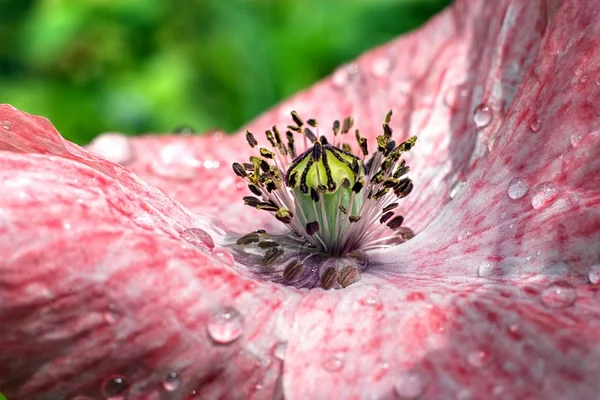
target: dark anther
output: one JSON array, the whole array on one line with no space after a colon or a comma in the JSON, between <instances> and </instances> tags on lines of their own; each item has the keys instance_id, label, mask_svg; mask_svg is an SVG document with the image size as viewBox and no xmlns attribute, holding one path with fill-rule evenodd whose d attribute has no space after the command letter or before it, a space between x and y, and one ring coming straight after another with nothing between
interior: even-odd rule
<instances>
[{"instance_id":1,"label":"dark anther","mask_svg":"<svg viewBox=\"0 0 600 400\"><path fill-rule=\"evenodd\" d=\"M248 184L248 188L249 188L251 192L258 196L262 196L263 194L263 193L259 187L253 184Z\"/></svg>"},{"instance_id":2,"label":"dark anther","mask_svg":"<svg viewBox=\"0 0 600 400\"><path fill-rule=\"evenodd\" d=\"M253 148L258 144L253 134L249 131L247 131L246 134L246 139L249 145Z\"/></svg>"},{"instance_id":3,"label":"dark anther","mask_svg":"<svg viewBox=\"0 0 600 400\"><path fill-rule=\"evenodd\" d=\"M283 256L284 252L283 250L274 247L267 250L267 251L260 261L262 266L266 267L270 267L272 266Z\"/></svg>"},{"instance_id":4,"label":"dark anther","mask_svg":"<svg viewBox=\"0 0 600 400\"><path fill-rule=\"evenodd\" d=\"M342 150L348 153L352 153L352 149L350 145L347 143L342 143Z\"/></svg>"},{"instance_id":5,"label":"dark anther","mask_svg":"<svg viewBox=\"0 0 600 400\"><path fill-rule=\"evenodd\" d=\"M297 171L296 173L295 171L290 174L289 173L288 179L286 183L288 187L293 188L295 188L297 185Z\"/></svg>"},{"instance_id":6,"label":"dark anther","mask_svg":"<svg viewBox=\"0 0 600 400\"><path fill-rule=\"evenodd\" d=\"M406 227L401 227L396 230L398 234L406 240L409 240L415 237L415 233L410 228Z\"/></svg>"},{"instance_id":7,"label":"dark anther","mask_svg":"<svg viewBox=\"0 0 600 400\"><path fill-rule=\"evenodd\" d=\"M277 184L272 180L268 180L265 186L267 190L268 193L271 193L278 188Z\"/></svg>"},{"instance_id":8,"label":"dark anther","mask_svg":"<svg viewBox=\"0 0 600 400\"><path fill-rule=\"evenodd\" d=\"M391 138L393 131L390 126L386 123L382 125L384 126L383 127L384 135L387 139Z\"/></svg>"},{"instance_id":9,"label":"dark anther","mask_svg":"<svg viewBox=\"0 0 600 400\"><path fill-rule=\"evenodd\" d=\"M291 223L293 216L292 212L291 212L285 208L281 208L277 210L276 215L275 215L278 220L286 224L287 224Z\"/></svg>"},{"instance_id":10,"label":"dark anther","mask_svg":"<svg viewBox=\"0 0 600 400\"><path fill-rule=\"evenodd\" d=\"M262 229L257 229L259 230L255 230L254 233L262 234L266 234L266 230Z\"/></svg>"},{"instance_id":11,"label":"dark anther","mask_svg":"<svg viewBox=\"0 0 600 400\"><path fill-rule=\"evenodd\" d=\"M400 227L401 227L402 224L404 220L405 219L401 216L397 216L393 218L387 223L387 226L391 229L396 229Z\"/></svg>"},{"instance_id":12,"label":"dark anther","mask_svg":"<svg viewBox=\"0 0 600 400\"><path fill-rule=\"evenodd\" d=\"M402 198L407 196L412 191L414 187L412 181L408 178L404 178L398 183L394 190L394 192L398 198Z\"/></svg>"},{"instance_id":13,"label":"dark anther","mask_svg":"<svg viewBox=\"0 0 600 400\"><path fill-rule=\"evenodd\" d=\"M392 110L390 110L387 114L385 118L385 123L388 124L390 123L392 116Z\"/></svg>"},{"instance_id":14,"label":"dark anther","mask_svg":"<svg viewBox=\"0 0 600 400\"><path fill-rule=\"evenodd\" d=\"M367 156L368 154L367 139L363 137L360 136L360 133L358 129L357 129L355 133L355 136L359 147L364 156Z\"/></svg>"},{"instance_id":15,"label":"dark anther","mask_svg":"<svg viewBox=\"0 0 600 400\"><path fill-rule=\"evenodd\" d=\"M380 199L388 193L392 189L384 187L378 191L372 196L375 200L379 200Z\"/></svg>"},{"instance_id":16,"label":"dark anther","mask_svg":"<svg viewBox=\"0 0 600 400\"><path fill-rule=\"evenodd\" d=\"M259 163L260 169L264 172L268 172L270 171L270 167L266 160L262 159L261 161L260 159L260 165Z\"/></svg>"},{"instance_id":17,"label":"dark anther","mask_svg":"<svg viewBox=\"0 0 600 400\"><path fill-rule=\"evenodd\" d=\"M275 153L265 148L260 148L260 155L268 159L274 159L275 157Z\"/></svg>"},{"instance_id":18,"label":"dark anther","mask_svg":"<svg viewBox=\"0 0 600 400\"><path fill-rule=\"evenodd\" d=\"M272 147L276 147L276 145L277 145L273 134L270 130L266 130L265 133L267 139L271 145Z\"/></svg>"},{"instance_id":19,"label":"dark anther","mask_svg":"<svg viewBox=\"0 0 600 400\"><path fill-rule=\"evenodd\" d=\"M295 131L299 133L302 133L302 128L298 127L299 126L288 125L287 128L293 131Z\"/></svg>"},{"instance_id":20,"label":"dark anther","mask_svg":"<svg viewBox=\"0 0 600 400\"><path fill-rule=\"evenodd\" d=\"M351 223L358 222L361 218L361 216L349 216L349 220Z\"/></svg>"},{"instance_id":21,"label":"dark anther","mask_svg":"<svg viewBox=\"0 0 600 400\"><path fill-rule=\"evenodd\" d=\"M308 128L305 128L304 131L304 135L313 143L317 141L317 137L314 133L313 131Z\"/></svg>"},{"instance_id":22,"label":"dark anther","mask_svg":"<svg viewBox=\"0 0 600 400\"><path fill-rule=\"evenodd\" d=\"M407 140L396 147L395 151L403 152L407 152L411 150L411 148L415 145L417 138L416 136L413 136Z\"/></svg>"},{"instance_id":23,"label":"dark anther","mask_svg":"<svg viewBox=\"0 0 600 400\"><path fill-rule=\"evenodd\" d=\"M396 142L393 140L392 140L386 144L386 147L384 155L387 156L390 154L395 147L396 146Z\"/></svg>"},{"instance_id":24,"label":"dark anther","mask_svg":"<svg viewBox=\"0 0 600 400\"><path fill-rule=\"evenodd\" d=\"M319 139L320 143L323 145L327 145L328 143L327 139L326 137L322 135Z\"/></svg>"},{"instance_id":25,"label":"dark anther","mask_svg":"<svg viewBox=\"0 0 600 400\"><path fill-rule=\"evenodd\" d=\"M311 187L310 190L310 195L313 202L318 202L320 197L319 198L319 193L315 189Z\"/></svg>"},{"instance_id":26,"label":"dark anther","mask_svg":"<svg viewBox=\"0 0 600 400\"><path fill-rule=\"evenodd\" d=\"M339 274L337 278L338 283L344 288L348 287L350 285L355 282L359 279L359 272L357 268L353 266L348 265L343 267Z\"/></svg>"},{"instance_id":27,"label":"dark anther","mask_svg":"<svg viewBox=\"0 0 600 400\"><path fill-rule=\"evenodd\" d=\"M278 243L272 240L263 240L265 241L260 241L258 245L259 248L264 249L276 247L280 246L279 245Z\"/></svg>"},{"instance_id":28,"label":"dark anther","mask_svg":"<svg viewBox=\"0 0 600 400\"><path fill-rule=\"evenodd\" d=\"M276 125L272 127L274 133L275 139L276 142L278 146L276 147L281 147L282 141L281 135L279 130Z\"/></svg>"},{"instance_id":29,"label":"dark anther","mask_svg":"<svg viewBox=\"0 0 600 400\"><path fill-rule=\"evenodd\" d=\"M289 282L293 282L297 280L304 271L304 266L299 260L294 260L287 264L283 272L283 278Z\"/></svg>"},{"instance_id":30,"label":"dark anther","mask_svg":"<svg viewBox=\"0 0 600 400\"><path fill-rule=\"evenodd\" d=\"M280 209L278 207L269 203L265 202L260 202L256 207L257 209L272 212L276 212Z\"/></svg>"},{"instance_id":31,"label":"dark anther","mask_svg":"<svg viewBox=\"0 0 600 400\"><path fill-rule=\"evenodd\" d=\"M235 174L240 177L244 178L247 177L247 173L243 166L241 164L237 163L233 163L232 166L232 168Z\"/></svg>"},{"instance_id":32,"label":"dark anther","mask_svg":"<svg viewBox=\"0 0 600 400\"><path fill-rule=\"evenodd\" d=\"M336 282L338 277L338 274L334 267L328 267L323 273L321 276L321 287L326 290L328 290L332 288Z\"/></svg>"},{"instance_id":33,"label":"dark anther","mask_svg":"<svg viewBox=\"0 0 600 400\"><path fill-rule=\"evenodd\" d=\"M261 200L255 197L251 196L247 196L243 197L244 204L254 207L261 203Z\"/></svg>"},{"instance_id":34,"label":"dark anther","mask_svg":"<svg viewBox=\"0 0 600 400\"><path fill-rule=\"evenodd\" d=\"M341 206L340 204L339 209L342 213L347 214L348 212L347 208L345 208L342 204Z\"/></svg>"},{"instance_id":35,"label":"dark anther","mask_svg":"<svg viewBox=\"0 0 600 400\"><path fill-rule=\"evenodd\" d=\"M358 193L362 190L364 183L362 180L357 180L354 184L352 188L352 190L354 193Z\"/></svg>"},{"instance_id":36,"label":"dark anther","mask_svg":"<svg viewBox=\"0 0 600 400\"><path fill-rule=\"evenodd\" d=\"M316 221L311 221L313 222L308 222L305 227L307 234L312 236L314 234L319 231L320 227L319 223Z\"/></svg>"},{"instance_id":37,"label":"dark anther","mask_svg":"<svg viewBox=\"0 0 600 400\"><path fill-rule=\"evenodd\" d=\"M243 163L243 166L246 171L254 171L255 167L254 168L254 164L250 163Z\"/></svg>"},{"instance_id":38,"label":"dark anther","mask_svg":"<svg viewBox=\"0 0 600 400\"><path fill-rule=\"evenodd\" d=\"M370 182L373 184L381 184L386 174L386 171L384 170L380 170L371 178Z\"/></svg>"},{"instance_id":39,"label":"dark anther","mask_svg":"<svg viewBox=\"0 0 600 400\"><path fill-rule=\"evenodd\" d=\"M394 209L397 207L398 207L399 203L392 203L383 208L383 213L385 213Z\"/></svg>"},{"instance_id":40,"label":"dark anther","mask_svg":"<svg viewBox=\"0 0 600 400\"><path fill-rule=\"evenodd\" d=\"M318 123L317 120L313 119L309 119L308 121L307 119L307 124L313 127L317 127Z\"/></svg>"},{"instance_id":41,"label":"dark anther","mask_svg":"<svg viewBox=\"0 0 600 400\"><path fill-rule=\"evenodd\" d=\"M383 135L380 135L376 137L376 139L378 146L378 151L380 152L384 152L386 148L386 146L388 142L388 138Z\"/></svg>"},{"instance_id":42,"label":"dark anther","mask_svg":"<svg viewBox=\"0 0 600 400\"><path fill-rule=\"evenodd\" d=\"M344 119L342 127L341 133L344 134L348 133L352 127L354 123L354 121L352 117L348 117Z\"/></svg>"},{"instance_id":43,"label":"dark anther","mask_svg":"<svg viewBox=\"0 0 600 400\"><path fill-rule=\"evenodd\" d=\"M388 211L383 214L380 219L380 223L383 224L387 222L394 214L394 212L390 211Z\"/></svg>"},{"instance_id":44,"label":"dark anther","mask_svg":"<svg viewBox=\"0 0 600 400\"><path fill-rule=\"evenodd\" d=\"M408 166L404 166L404 161L399 168L397 168L393 175L393 177L397 179L401 177L410 171L410 167Z\"/></svg>"},{"instance_id":45,"label":"dark anther","mask_svg":"<svg viewBox=\"0 0 600 400\"><path fill-rule=\"evenodd\" d=\"M239 245L243 246L258 242L259 240L259 234L257 233L250 233L248 234L243 236L236 241L236 244Z\"/></svg>"},{"instance_id":46,"label":"dark anther","mask_svg":"<svg viewBox=\"0 0 600 400\"><path fill-rule=\"evenodd\" d=\"M290 154L292 158L296 158L297 156L294 145L294 141L293 134L291 131L286 131L286 134L288 142L288 149Z\"/></svg>"},{"instance_id":47,"label":"dark anther","mask_svg":"<svg viewBox=\"0 0 600 400\"><path fill-rule=\"evenodd\" d=\"M296 111L292 111L291 114L293 120L300 128L304 123L300 117L298 115Z\"/></svg>"},{"instance_id":48,"label":"dark anther","mask_svg":"<svg viewBox=\"0 0 600 400\"><path fill-rule=\"evenodd\" d=\"M337 120L335 120L333 124L333 131L335 136L337 136L339 134L340 126L340 122Z\"/></svg>"},{"instance_id":49,"label":"dark anther","mask_svg":"<svg viewBox=\"0 0 600 400\"><path fill-rule=\"evenodd\" d=\"M386 188L392 188L396 186L398 182L396 179L392 179L388 178L383 183L383 187Z\"/></svg>"}]
</instances>

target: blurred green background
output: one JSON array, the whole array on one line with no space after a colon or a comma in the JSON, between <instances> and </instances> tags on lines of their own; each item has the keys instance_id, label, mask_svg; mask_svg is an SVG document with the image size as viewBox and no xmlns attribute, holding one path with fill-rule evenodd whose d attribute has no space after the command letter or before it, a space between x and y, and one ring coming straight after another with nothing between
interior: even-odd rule
<instances>
[{"instance_id":1,"label":"blurred green background","mask_svg":"<svg viewBox=\"0 0 600 400\"><path fill-rule=\"evenodd\" d=\"M333 71L339 65L356 57L364 51L418 26L448 4L450 0L0 0L0 103L9 103L28 112L48 117L66 138L84 144L101 132L117 131L133 134L145 132L167 132L186 124L200 132L214 127L233 131L280 100L307 86Z\"/></svg>"}]
</instances>

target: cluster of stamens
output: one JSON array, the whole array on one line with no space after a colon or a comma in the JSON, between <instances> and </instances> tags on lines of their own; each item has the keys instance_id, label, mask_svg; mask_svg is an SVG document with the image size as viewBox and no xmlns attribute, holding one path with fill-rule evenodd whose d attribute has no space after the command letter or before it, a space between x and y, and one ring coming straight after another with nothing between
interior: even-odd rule
<instances>
[{"instance_id":1,"label":"cluster of stamens","mask_svg":"<svg viewBox=\"0 0 600 400\"><path fill-rule=\"evenodd\" d=\"M293 283L306 278L307 262L318 263L319 279L305 279L305 286L311 286L317 281L326 289L339 285L344 287L358 279L360 270L364 263L362 252L401 243L413 237L414 233L403 225L404 217L395 214L399 199L406 197L413 189L413 183L406 175L410 170L401 156L412 148L417 140L414 136L399 144L392 140L391 111L386 116L382 134L376 137L377 151L368 159L367 139L362 136L357 128L353 133L360 156L353 154L351 146L346 139L354 124L352 117L333 122L333 137L330 143L325 136L319 136L317 120L311 119L304 122L294 110L291 114L294 124L287 127L284 138L276 125L264 133L272 148L260 147L253 133L247 131L246 138L251 148L258 148L258 155L250 157L249 163L233 163L234 173L247 181L249 190L255 195L242 198L246 205L268 212L291 229L290 235L274 237L263 231L252 232L236 241L238 257L245 253L246 261L253 257L247 249L251 247L260 253L259 263L266 273L276 274L283 283ZM296 137L301 139L305 151L297 155Z\"/></svg>"}]
</instances>

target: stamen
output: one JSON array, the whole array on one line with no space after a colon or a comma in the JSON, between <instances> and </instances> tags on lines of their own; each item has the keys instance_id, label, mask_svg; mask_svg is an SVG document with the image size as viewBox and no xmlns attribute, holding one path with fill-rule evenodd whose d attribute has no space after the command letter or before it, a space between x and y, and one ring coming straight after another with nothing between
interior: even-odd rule
<instances>
[{"instance_id":1,"label":"stamen","mask_svg":"<svg viewBox=\"0 0 600 400\"><path fill-rule=\"evenodd\" d=\"M368 250L398 244L414 237L414 231L402 226L405 217L393 213L399 205L398 200L410 195L415 185L406 175L411 170L400 157L415 146L416 136L398 144L392 139L393 131L391 124L392 111L388 112L382 125L383 133L376 137L377 150L367 159L369 152L367 139L355 128L353 140L345 136L354 128L354 119L350 117L335 121L332 127L333 139L319 134L316 119L303 120L294 110L291 114L293 124L288 126L283 139L277 125L264 132L270 147L258 147L258 142L250 131L246 131L246 139L252 148L257 148L257 154L245 163L233 163L232 167L235 175L245 180L253 196L244 196L244 204L270 213L277 219L288 226L292 235L276 238L255 231L236 240L235 249L270 271L271 276L279 275L280 281L308 287L320 286L326 289L346 287L360 278L360 269L355 265L338 262L336 267L330 266L324 269L314 266L330 257L346 257L360 250ZM304 135L300 145L302 152L298 155L295 133ZM353 153L349 141L355 141L359 155Z\"/></svg>"}]
</instances>

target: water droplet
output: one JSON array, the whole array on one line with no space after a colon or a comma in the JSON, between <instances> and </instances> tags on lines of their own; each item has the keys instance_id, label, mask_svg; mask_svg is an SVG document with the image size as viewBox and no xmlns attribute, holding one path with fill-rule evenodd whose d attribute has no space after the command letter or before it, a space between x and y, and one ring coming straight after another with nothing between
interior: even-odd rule
<instances>
[{"instance_id":1,"label":"water droplet","mask_svg":"<svg viewBox=\"0 0 600 400\"><path fill-rule=\"evenodd\" d=\"M117 133L107 133L99 136L89 145L89 149L93 152L114 163L124 165L132 161L134 157L134 151L130 139L124 135Z\"/></svg>"},{"instance_id":2,"label":"water droplet","mask_svg":"<svg viewBox=\"0 0 600 400\"><path fill-rule=\"evenodd\" d=\"M455 180L457 181L454 181L450 188L450 193L449 191L450 199L454 199L456 196L460 191L465 184L465 181L459 180Z\"/></svg>"},{"instance_id":3,"label":"water droplet","mask_svg":"<svg viewBox=\"0 0 600 400\"><path fill-rule=\"evenodd\" d=\"M215 245L213 239L208 233L201 229L197 228L189 228L182 232L181 238L188 243L198 247L205 248L210 250L214 249Z\"/></svg>"},{"instance_id":4,"label":"water droplet","mask_svg":"<svg viewBox=\"0 0 600 400\"><path fill-rule=\"evenodd\" d=\"M426 390L428 385L427 380L424 375L418 372L408 372L399 377L394 384L394 391L400 399L416 399L423 395Z\"/></svg>"},{"instance_id":5,"label":"water droplet","mask_svg":"<svg viewBox=\"0 0 600 400\"><path fill-rule=\"evenodd\" d=\"M577 298L577 292L574 286L567 282L563 281L559 281L551 284L541 292L541 299L544 305L551 308L564 308L573 305Z\"/></svg>"},{"instance_id":6,"label":"water droplet","mask_svg":"<svg viewBox=\"0 0 600 400\"><path fill-rule=\"evenodd\" d=\"M541 129L541 122L539 118L538 117L534 117L531 122L530 125L530 127L531 131L535 132L539 132Z\"/></svg>"},{"instance_id":7,"label":"water droplet","mask_svg":"<svg viewBox=\"0 0 600 400\"><path fill-rule=\"evenodd\" d=\"M466 230L468 231L462 231L458 233L457 239L458 241L462 241L471 237L473 233L471 230Z\"/></svg>"},{"instance_id":8,"label":"water droplet","mask_svg":"<svg viewBox=\"0 0 600 400\"><path fill-rule=\"evenodd\" d=\"M552 203L558 196L558 190L552 182L547 181L538 185L533 189L533 193L531 202L534 209L540 209Z\"/></svg>"},{"instance_id":9,"label":"water droplet","mask_svg":"<svg viewBox=\"0 0 600 400\"><path fill-rule=\"evenodd\" d=\"M458 84L460 85L451 86L446 92L444 98L444 103L447 107L456 109L460 108L467 102L469 94L469 90L467 84Z\"/></svg>"},{"instance_id":10,"label":"water droplet","mask_svg":"<svg viewBox=\"0 0 600 400\"><path fill-rule=\"evenodd\" d=\"M165 146L161 149L158 159L154 160L151 165L152 170L158 175L166 178L170 178L180 180L190 180L196 177L198 170L204 164L198 160L189 145L180 142L176 142Z\"/></svg>"},{"instance_id":11,"label":"water droplet","mask_svg":"<svg viewBox=\"0 0 600 400\"><path fill-rule=\"evenodd\" d=\"M514 200L520 199L525 196L529 189L529 185L524 179L518 178L513 178L509 183L507 192L509 197Z\"/></svg>"},{"instance_id":12,"label":"water droplet","mask_svg":"<svg viewBox=\"0 0 600 400\"><path fill-rule=\"evenodd\" d=\"M393 66L392 58L387 57L382 57L375 60L371 66L371 73L375 79L382 79L388 77Z\"/></svg>"},{"instance_id":13,"label":"water droplet","mask_svg":"<svg viewBox=\"0 0 600 400\"><path fill-rule=\"evenodd\" d=\"M219 308L212 313L207 326L208 335L216 344L229 344L235 341L243 334L244 324L241 314L234 308L229 306Z\"/></svg>"},{"instance_id":14,"label":"water droplet","mask_svg":"<svg viewBox=\"0 0 600 400\"><path fill-rule=\"evenodd\" d=\"M493 118L493 113L492 109L488 106L484 104L481 104L475 108L473 115L473 120L477 128L483 128L489 125Z\"/></svg>"},{"instance_id":15,"label":"water droplet","mask_svg":"<svg viewBox=\"0 0 600 400\"><path fill-rule=\"evenodd\" d=\"M491 360L491 355L485 351L480 350L474 351L468 354L467 358L467 362L471 365L476 368L482 368L490 364Z\"/></svg>"},{"instance_id":16,"label":"water droplet","mask_svg":"<svg viewBox=\"0 0 600 400\"><path fill-rule=\"evenodd\" d=\"M589 79L589 75L585 74L580 77L580 83L586 83Z\"/></svg>"},{"instance_id":17,"label":"water droplet","mask_svg":"<svg viewBox=\"0 0 600 400\"><path fill-rule=\"evenodd\" d=\"M599 86L600 86L600 77L598 77L595 81L596 85Z\"/></svg>"},{"instance_id":18,"label":"water droplet","mask_svg":"<svg viewBox=\"0 0 600 400\"><path fill-rule=\"evenodd\" d=\"M478 276L483 278L487 278L495 275L496 265L496 263L490 260L483 260L480 264L478 270Z\"/></svg>"},{"instance_id":19,"label":"water droplet","mask_svg":"<svg viewBox=\"0 0 600 400\"><path fill-rule=\"evenodd\" d=\"M281 342L278 343L275 347L274 351L274 355L277 359L282 360L286 359L285 358L285 354L287 350L287 342Z\"/></svg>"},{"instance_id":20,"label":"water droplet","mask_svg":"<svg viewBox=\"0 0 600 400\"><path fill-rule=\"evenodd\" d=\"M129 384L125 378L121 376L111 376L102 383L102 392L105 398L109 400L122 400L126 398L127 392L129 388Z\"/></svg>"},{"instance_id":21,"label":"water droplet","mask_svg":"<svg viewBox=\"0 0 600 400\"><path fill-rule=\"evenodd\" d=\"M215 247L212 251L211 253L212 257L227 265L228 266L233 266L234 264L234 259L232 255L227 249L219 247Z\"/></svg>"},{"instance_id":22,"label":"water droplet","mask_svg":"<svg viewBox=\"0 0 600 400\"><path fill-rule=\"evenodd\" d=\"M214 143L215 142L219 142L223 139L224 135L224 132L219 130L212 132L211 135L210 135Z\"/></svg>"},{"instance_id":23,"label":"water droplet","mask_svg":"<svg viewBox=\"0 0 600 400\"><path fill-rule=\"evenodd\" d=\"M332 76L332 83L336 89L340 89L346 86L350 81L354 79L354 77L358 71L358 66L354 63L342 66L337 69Z\"/></svg>"},{"instance_id":24,"label":"water droplet","mask_svg":"<svg viewBox=\"0 0 600 400\"><path fill-rule=\"evenodd\" d=\"M10 130L12 128L12 124L8 121L3 121L1 124L2 128L6 130Z\"/></svg>"},{"instance_id":25,"label":"water droplet","mask_svg":"<svg viewBox=\"0 0 600 400\"><path fill-rule=\"evenodd\" d=\"M599 283L600 281L600 265L593 265L590 269L588 275L589 282L595 285Z\"/></svg>"},{"instance_id":26,"label":"water droplet","mask_svg":"<svg viewBox=\"0 0 600 400\"><path fill-rule=\"evenodd\" d=\"M341 370L344 366L344 362L342 357L338 355L333 356L329 357L323 361L323 368L327 371L332 372L336 372Z\"/></svg>"},{"instance_id":27,"label":"water droplet","mask_svg":"<svg viewBox=\"0 0 600 400\"><path fill-rule=\"evenodd\" d=\"M176 372L170 372L164 377L163 382L163 387L166 391L171 392L178 390L180 386L181 380Z\"/></svg>"},{"instance_id":28,"label":"water droplet","mask_svg":"<svg viewBox=\"0 0 600 400\"><path fill-rule=\"evenodd\" d=\"M365 300L364 303L369 306L376 306L379 302L378 298L376 295L372 294L370 295L368 295Z\"/></svg>"},{"instance_id":29,"label":"water droplet","mask_svg":"<svg viewBox=\"0 0 600 400\"><path fill-rule=\"evenodd\" d=\"M574 148L578 146L581 141L583 137L581 134L576 133L572 133L570 136L570 142L572 146Z\"/></svg>"}]
</instances>

